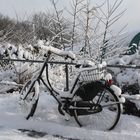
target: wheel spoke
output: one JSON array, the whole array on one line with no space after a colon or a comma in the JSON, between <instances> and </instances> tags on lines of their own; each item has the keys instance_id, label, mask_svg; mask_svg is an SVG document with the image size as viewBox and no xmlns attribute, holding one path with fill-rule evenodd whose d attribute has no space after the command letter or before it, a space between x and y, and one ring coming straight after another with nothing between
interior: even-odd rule
<instances>
[{"instance_id":1,"label":"wheel spoke","mask_svg":"<svg viewBox=\"0 0 140 140\"><path fill-rule=\"evenodd\" d=\"M21 91L20 94L20 98L19 103L21 112L22 112L27 119L28 116L28 119L31 115L32 117L35 111L37 106L38 100L38 98L40 97L36 96L35 85L32 85L32 88L28 94L29 89L33 83L29 80L25 85Z\"/></svg>"},{"instance_id":2,"label":"wheel spoke","mask_svg":"<svg viewBox=\"0 0 140 140\"><path fill-rule=\"evenodd\" d=\"M110 130L114 128L118 121L120 117L120 112L121 114L119 101L118 99L112 90L108 88L107 87L102 95L102 93L98 93L93 100L93 101L96 107L96 104L101 106L102 109L99 112L90 114L91 115L80 115L78 116L77 110L73 111L75 112L75 119L80 126L84 126L91 129L106 130Z\"/></svg>"}]
</instances>

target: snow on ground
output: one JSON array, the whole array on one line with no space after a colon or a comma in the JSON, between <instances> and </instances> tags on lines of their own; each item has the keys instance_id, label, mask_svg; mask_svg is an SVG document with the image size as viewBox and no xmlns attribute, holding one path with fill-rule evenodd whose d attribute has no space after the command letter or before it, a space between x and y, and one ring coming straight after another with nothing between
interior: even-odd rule
<instances>
[{"instance_id":1,"label":"snow on ground","mask_svg":"<svg viewBox=\"0 0 140 140\"><path fill-rule=\"evenodd\" d=\"M44 140L68 140L66 139L75 140L128 140L126 139L133 140L139 140L140 138L140 118L132 116L124 115L122 115L120 120L118 124L113 131L105 131L90 130L86 128L80 128L74 120L73 118L69 121L65 121L62 116L58 113L57 109L57 105L53 98L45 92L43 93L41 93L41 94L38 107L36 113L34 117L28 120L26 120L20 110L18 103L19 94L18 93L8 94L1 94L0 97L0 140L18 140L16 139L25 140L33 140L37 139Z\"/></svg>"}]
</instances>

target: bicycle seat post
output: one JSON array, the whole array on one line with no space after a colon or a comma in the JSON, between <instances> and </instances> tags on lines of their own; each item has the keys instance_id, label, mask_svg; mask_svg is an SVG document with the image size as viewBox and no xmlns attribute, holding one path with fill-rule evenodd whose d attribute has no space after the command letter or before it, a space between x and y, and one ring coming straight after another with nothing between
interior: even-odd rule
<instances>
[{"instance_id":1,"label":"bicycle seat post","mask_svg":"<svg viewBox=\"0 0 140 140\"><path fill-rule=\"evenodd\" d=\"M68 68L68 64L66 64L65 67L66 79L66 88L63 90L68 91L69 89L69 74L68 76L69 71Z\"/></svg>"}]
</instances>

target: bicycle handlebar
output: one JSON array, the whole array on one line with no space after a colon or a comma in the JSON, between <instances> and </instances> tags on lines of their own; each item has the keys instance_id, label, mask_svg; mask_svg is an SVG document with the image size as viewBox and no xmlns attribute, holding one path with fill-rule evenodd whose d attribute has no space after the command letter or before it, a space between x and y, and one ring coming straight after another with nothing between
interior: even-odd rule
<instances>
[{"instance_id":1,"label":"bicycle handlebar","mask_svg":"<svg viewBox=\"0 0 140 140\"><path fill-rule=\"evenodd\" d=\"M60 56L65 56L63 57L69 58L73 60L75 60L75 54L73 52L69 51L64 51L57 48L55 48L51 46L47 47L46 48L47 52L50 52Z\"/></svg>"}]
</instances>

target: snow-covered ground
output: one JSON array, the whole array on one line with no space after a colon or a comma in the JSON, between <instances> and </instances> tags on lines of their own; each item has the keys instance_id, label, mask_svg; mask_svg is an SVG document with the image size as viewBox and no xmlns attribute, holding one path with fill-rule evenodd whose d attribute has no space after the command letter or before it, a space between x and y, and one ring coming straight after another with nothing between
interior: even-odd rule
<instances>
[{"instance_id":1,"label":"snow-covered ground","mask_svg":"<svg viewBox=\"0 0 140 140\"><path fill-rule=\"evenodd\" d=\"M38 107L36 113L34 117L28 120L26 120L20 110L20 108L18 104L19 97L19 93L17 92L12 93L14 94L1 94L0 97L0 140L18 140L16 139L24 140L33 140L37 139L44 140L63 140L61 139L68 140L66 139L75 140L128 140L126 139L133 140L139 140L140 138L140 118L132 116L124 115L122 115L120 120L114 130L110 131L103 131L93 130L85 128L80 128L74 120L73 118L69 121L65 121L62 116L58 113L57 109L57 105L54 99L49 95L45 92L41 94Z\"/></svg>"}]
</instances>

